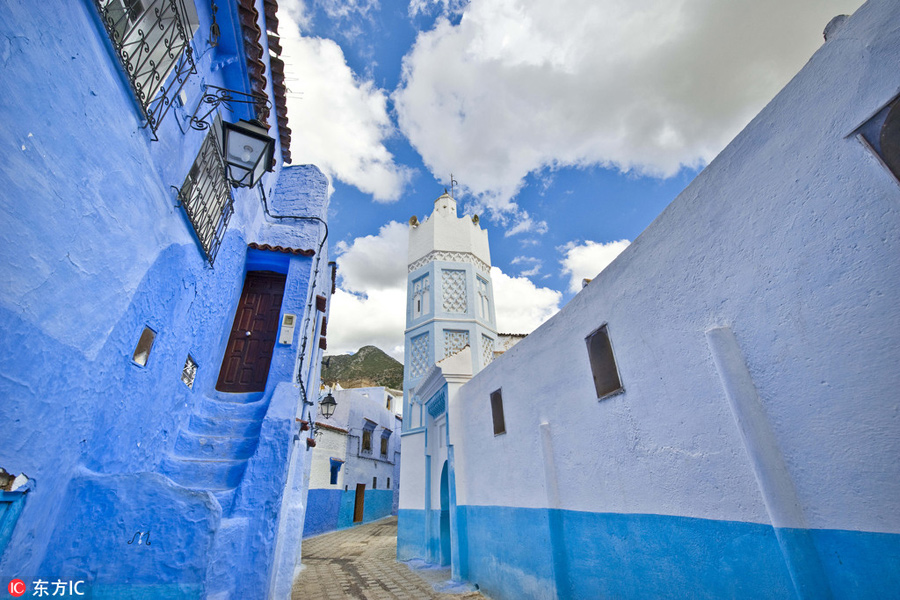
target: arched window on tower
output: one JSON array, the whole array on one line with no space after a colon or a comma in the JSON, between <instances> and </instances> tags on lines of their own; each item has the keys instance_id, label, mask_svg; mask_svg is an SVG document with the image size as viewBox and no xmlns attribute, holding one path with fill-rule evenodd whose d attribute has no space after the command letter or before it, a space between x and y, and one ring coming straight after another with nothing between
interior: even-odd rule
<instances>
[{"instance_id":1,"label":"arched window on tower","mask_svg":"<svg viewBox=\"0 0 900 600\"><path fill-rule=\"evenodd\" d=\"M488 291L488 284L486 280L480 277L477 277L477 288L478 300L477 304L478 316L486 321L490 321L490 299Z\"/></svg>"},{"instance_id":2,"label":"arched window on tower","mask_svg":"<svg viewBox=\"0 0 900 600\"><path fill-rule=\"evenodd\" d=\"M412 306L412 315L414 319L422 316L430 311L430 289L429 276L425 275L413 281Z\"/></svg>"}]
</instances>

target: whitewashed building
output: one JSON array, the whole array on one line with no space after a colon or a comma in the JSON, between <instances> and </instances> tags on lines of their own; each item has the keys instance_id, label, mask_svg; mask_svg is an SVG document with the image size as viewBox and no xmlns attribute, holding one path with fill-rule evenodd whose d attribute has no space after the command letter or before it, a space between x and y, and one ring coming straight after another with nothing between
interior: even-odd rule
<instances>
[{"instance_id":1,"label":"whitewashed building","mask_svg":"<svg viewBox=\"0 0 900 600\"><path fill-rule=\"evenodd\" d=\"M316 443L311 466L308 501L303 532L304 537L368 522L397 513L399 502L401 411L402 396L400 392L383 387L339 389L332 392L337 404L331 417L325 418L320 405L316 425Z\"/></svg>"},{"instance_id":2,"label":"whitewashed building","mask_svg":"<svg viewBox=\"0 0 900 600\"><path fill-rule=\"evenodd\" d=\"M406 392L413 405L423 407L423 434L406 447L397 557L451 561L454 576L477 584L492 598L882 598L896 596L900 581L900 220L900 2L870 0L850 18L829 24L828 39L801 72L628 248L555 316L478 373L477 353L468 350L442 361ZM413 472L410 456L425 456L423 472Z\"/></svg>"}]
</instances>

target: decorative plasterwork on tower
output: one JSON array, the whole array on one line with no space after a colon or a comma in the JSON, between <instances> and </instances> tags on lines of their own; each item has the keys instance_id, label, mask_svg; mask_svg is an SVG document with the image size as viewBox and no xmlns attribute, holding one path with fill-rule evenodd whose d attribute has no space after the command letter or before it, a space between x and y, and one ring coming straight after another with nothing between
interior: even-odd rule
<instances>
[{"instance_id":1,"label":"decorative plasterwork on tower","mask_svg":"<svg viewBox=\"0 0 900 600\"><path fill-rule=\"evenodd\" d=\"M443 311L450 313L465 313L467 309L467 305L466 274L464 270L452 270L446 269L442 271L442 285Z\"/></svg>"},{"instance_id":2,"label":"decorative plasterwork on tower","mask_svg":"<svg viewBox=\"0 0 900 600\"><path fill-rule=\"evenodd\" d=\"M429 354L428 350L429 344L429 334L425 333L416 337L411 340L410 361L410 374L412 378L417 378L425 374L430 367Z\"/></svg>"},{"instance_id":3,"label":"decorative plasterwork on tower","mask_svg":"<svg viewBox=\"0 0 900 600\"><path fill-rule=\"evenodd\" d=\"M494 354L494 340L486 335L482 334L481 339L482 361L482 365L486 366L492 362Z\"/></svg>"},{"instance_id":4,"label":"decorative plasterwork on tower","mask_svg":"<svg viewBox=\"0 0 900 600\"><path fill-rule=\"evenodd\" d=\"M490 270L490 266L473 254L466 252L438 251L432 251L432 252L410 264L407 272L411 272L424 266L433 261L460 262L473 264L479 271L485 274L489 274Z\"/></svg>"},{"instance_id":5,"label":"decorative plasterwork on tower","mask_svg":"<svg viewBox=\"0 0 900 600\"><path fill-rule=\"evenodd\" d=\"M462 330L444 330L444 357L448 357L457 353L470 344L468 331Z\"/></svg>"}]
</instances>

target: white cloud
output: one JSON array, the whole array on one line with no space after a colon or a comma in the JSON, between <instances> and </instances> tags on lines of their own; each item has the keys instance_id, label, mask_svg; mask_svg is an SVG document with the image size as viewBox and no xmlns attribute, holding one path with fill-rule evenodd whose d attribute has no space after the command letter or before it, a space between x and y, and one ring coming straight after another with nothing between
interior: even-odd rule
<instances>
[{"instance_id":1,"label":"white cloud","mask_svg":"<svg viewBox=\"0 0 900 600\"><path fill-rule=\"evenodd\" d=\"M408 226L392 221L382 226L377 235L358 237L351 243L339 242L336 248L338 255L337 261L340 285L332 299L329 327L329 354L354 352L364 345L375 345L402 362L406 313L406 290Z\"/></svg>"},{"instance_id":2,"label":"white cloud","mask_svg":"<svg viewBox=\"0 0 900 600\"><path fill-rule=\"evenodd\" d=\"M446 16L453 14L459 14L465 6L468 0L410 0L408 11L409 17L414 18L419 14L430 13L435 7L439 7L441 15Z\"/></svg>"},{"instance_id":3,"label":"white cloud","mask_svg":"<svg viewBox=\"0 0 900 600\"><path fill-rule=\"evenodd\" d=\"M337 260L338 272L342 279L342 288L355 293L368 293L374 290L386 290L400 287L405 289L407 270L408 225L392 221L380 227L377 235L358 237L350 244L339 242L336 247L339 256Z\"/></svg>"},{"instance_id":4,"label":"white cloud","mask_svg":"<svg viewBox=\"0 0 900 600\"><path fill-rule=\"evenodd\" d=\"M294 164L314 163L327 174L372 195L375 200L389 202L399 198L410 176L408 169L396 164L393 156L385 146L385 140L395 132L387 111L387 98L384 91L376 87L373 82L360 80L348 66L341 48L331 40L301 36L297 19L308 25L307 13L302 2L289 2L281 25L283 53L290 92L288 96L288 115L292 136L291 151Z\"/></svg>"},{"instance_id":5,"label":"white cloud","mask_svg":"<svg viewBox=\"0 0 900 600\"><path fill-rule=\"evenodd\" d=\"M563 274L568 274L570 278L568 291L576 293L582 289L582 280L594 278L604 269L631 243L626 239L605 243L599 243L589 240L581 244L571 242L558 249L566 254L560 261L563 267Z\"/></svg>"},{"instance_id":6,"label":"white cloud","mask_svg":"<svg viewBox=\"0 0 900 600\"><path fill-rule=\"evenodd\" d=\"M562 294L554 289L538 287L525 277L511 277L505 274L497 267L492 267L491 274L495 299L495 309L498 330L503 333L530 333L541 324L558 312Z\"/></svg>"},{"instance_id":7,"label":"white cloud","mask_svg":"<svg viewBox=\"0 0 900 600\"><path fill-rule=\"evenodd\" d=\"M548 231L548 226L546 221L534 221L525 210L520 210L515 218L515 224L504 233L505 237L509 237L521 233L529 233L541 235Z\"/></svg>"},{"instance_id":8,"label":"white cloud","mask_svg":"<svg viewBox=\"0 0 900 600\"><path fill-rule=\"evenodd\" d=\"M366 297L355 295L340 289L332 296L328 334L328 354L333 355L355 352L364 345L374 345L403 363L404 357L404 341L406 293L405 285L398 288L371 291Z\"/></svg>"},{"instance_id":9,"label":"white cloud","mask_svg":"<svg viewBox=\"0 0 900 600\"><path fill-rule=\"evenodd\" d=\"M601 165L658 176L671 176L683 166L697 166L710 161L793 75L822 43L822 30L833 15L854 10L862 0L747 0L743 2L704 0L470 0L458 25L440 18L431 31L421 33L405 60L402 84L393 95L400 125L433 174L453 172L464 187L499 212L516 208L510 202L520 188L526 175L546 167ZM409 5L413 14L428 3L416 0Z\"/></svg>"}]
</instances>

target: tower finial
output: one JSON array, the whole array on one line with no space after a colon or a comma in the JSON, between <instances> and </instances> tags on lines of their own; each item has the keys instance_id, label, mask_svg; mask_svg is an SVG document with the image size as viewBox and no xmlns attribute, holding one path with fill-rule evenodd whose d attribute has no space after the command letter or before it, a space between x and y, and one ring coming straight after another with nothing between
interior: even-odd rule
<instances>
[{"instance_id":1,"label":"tower finial","mask_svg":"<svg viewBox=\"0 0 900 600\"><path fill-rule=\"evenodd\" d=\"M454 189L455 185L458 185L458 183L453 177L452 171L451 173L451 190L450 194L453 199L455 200L455 191ZM446 193L446 189L445 187L445 191Z\"/></svg>"}]
</instances>

